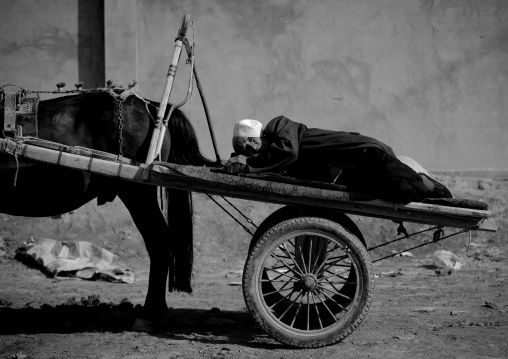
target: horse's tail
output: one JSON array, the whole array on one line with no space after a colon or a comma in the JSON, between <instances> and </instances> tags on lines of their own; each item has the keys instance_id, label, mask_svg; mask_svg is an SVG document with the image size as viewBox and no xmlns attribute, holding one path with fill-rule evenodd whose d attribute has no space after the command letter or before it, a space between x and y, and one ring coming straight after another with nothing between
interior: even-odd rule
<instances>
[{"instance_id":1,"label":"horse's tail","mask_svg":"<svg viewBox=\"0 0 508 359\"><path fill-rule=\"evenodd\" d=\"M217 164L204 156L201 152L195 131L192 125L183 112L176 108L172 114L171 118L168 122L167 129L171 138L171 146L168 161L173 163L198 166L213 166Z\"/></svg>"},{"instance_id":2,"label":"horse's tail","mask_svg":"<svg viewBox=\"0 0 508 359\"><path fill-rule=\"evenodd\" d=\"M176 238L173 249L169 255L169 269L168 290L192 292L191 282L193 262L193 209L191 192L173 189L163 188L162 190L165 216L169 227L173 230L173 234ZM170 121L168 123L168 131L171 138L171 146L169 155L167 161L172 163L201 166L206 165L212 165L215 163L208 159L201 153L196 135L193 127L187 118L180 110L176 109L172 114Z\"/></svg>"},{"instance_id":3,"label":"horse's tail","mask_svg":"<svg viewBox=\"0 0 508 359\"><path fill-rule=\"evenodd\" d=\"M161 188L161 205L167 224L171 231L173 245L170 251L168 261L169 269L168 288L169 292L176 291L192 292L191 284L193 263L193 209L191 192L166 188Z\"/></svg>"}]
</instances>

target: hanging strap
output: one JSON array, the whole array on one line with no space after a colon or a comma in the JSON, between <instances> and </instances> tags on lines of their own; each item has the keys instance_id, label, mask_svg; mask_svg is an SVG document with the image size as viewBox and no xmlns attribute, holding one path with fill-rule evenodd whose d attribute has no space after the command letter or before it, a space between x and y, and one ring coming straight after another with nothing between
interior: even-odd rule
<instances>
[{"instance_id":1,"label":"hanging strap","mask_svg":"<svg viewBox=\"0 0 508 359\"><path fill-rule=\"evenodd\" d=\"M3 129L4 137L6 133L12 133L15 131L16 115L16 99L19 93L15 92L4 92L4 120Z\"/></svg>"}]
</instances>

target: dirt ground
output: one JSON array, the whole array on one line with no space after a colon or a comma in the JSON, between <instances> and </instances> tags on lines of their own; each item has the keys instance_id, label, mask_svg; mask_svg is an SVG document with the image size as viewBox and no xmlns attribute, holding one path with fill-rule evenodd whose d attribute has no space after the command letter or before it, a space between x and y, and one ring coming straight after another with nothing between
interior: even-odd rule
<instances>
[{"instance_id":1,"label":"dirt ground","mask_svg":"<svg viewBox=\"0 0 508 359\"><path fill-rule=\"evenodd\" d=\"M464 234L412 251L413 257L397 257L374 263L376 287L374 300L366 319L354 333L339 344L323 348L301 350L287 347L269 338L255 323L246 310L240 282L250 236L204 195L195 195L196 257L193 294L167 293L170 310L159 332L149 334L133 332L130 328L144 300L148 283L148 259L141 239L121 203L115 202L97 208L93 202L74 212L55 218L35 219L0 215L0 358L266 358L508 358L508 178L501 176L477 177L442 173L439 178L447 181L456 196L486 201L499 221L499 230L495 233L473 232L470 244L468 235ZM137 276L134 284L51 278L35 266L30 266L16 259L15 252L30 236L54 238L60 240L87 240L118 254L124 263ZM396 238L397 225L389 221L357 217L353 217L365 236L369 247ZM459 255L463 267L445 275L438 275L431 254L441 248ZM258 224L278 206L246 201L230 200ZM422 243L433 236L427 235L404 240L371 252L373 259ZM419 230L421 226L407 224L406 228L411 232ZM451 234L455 229L445 229L445 234Z\"/></svg>"}]
</instances>

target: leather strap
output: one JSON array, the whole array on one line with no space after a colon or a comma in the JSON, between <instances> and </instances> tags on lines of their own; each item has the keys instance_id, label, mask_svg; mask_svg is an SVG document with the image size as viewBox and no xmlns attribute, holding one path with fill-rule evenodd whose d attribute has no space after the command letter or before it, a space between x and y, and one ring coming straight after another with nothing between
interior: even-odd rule
<instances>
[{"instance_id":1,"label":"leather strap","mask_svg":"<svg viewBox=\"0 0 508 359\"><path fill-rule=\"evenodd\" d=\"M16 102L17 92L4 92L4 124L3 129L4 133L7 132L15 132L16 116Z\"/></svg>"}]
</instances>

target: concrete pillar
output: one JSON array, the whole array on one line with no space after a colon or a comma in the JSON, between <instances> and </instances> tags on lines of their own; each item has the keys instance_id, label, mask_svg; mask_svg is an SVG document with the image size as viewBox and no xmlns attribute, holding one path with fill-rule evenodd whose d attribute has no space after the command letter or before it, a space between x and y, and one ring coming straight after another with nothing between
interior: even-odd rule
<instances>
[{"instance_id":1,"label":"concrete pillar","mask_svg":"<svg viewBox=\"0 0 508 359\"><path fill-rule=\"evenodd\" d=\"M106 50L105 57L105 69L106 79L111 80L116 84L123 86L134 80L138 81L138 52L137 5L137 0L105 0L105 6L104 10L105 18L105 46Z\"/></svg>"},{"instance_id":2,"label":"concrete pillar","mask_svg":"<svg viewBox=\"0 0 508 359\"><path fill-rule=\"evenodd\" d=\"M103 87L105 84L105 69L104 65L105 59L104 36L104 0L78 0L78 73L79 81L84 82L85 88Z\"/></svg>"}]
</instances>

